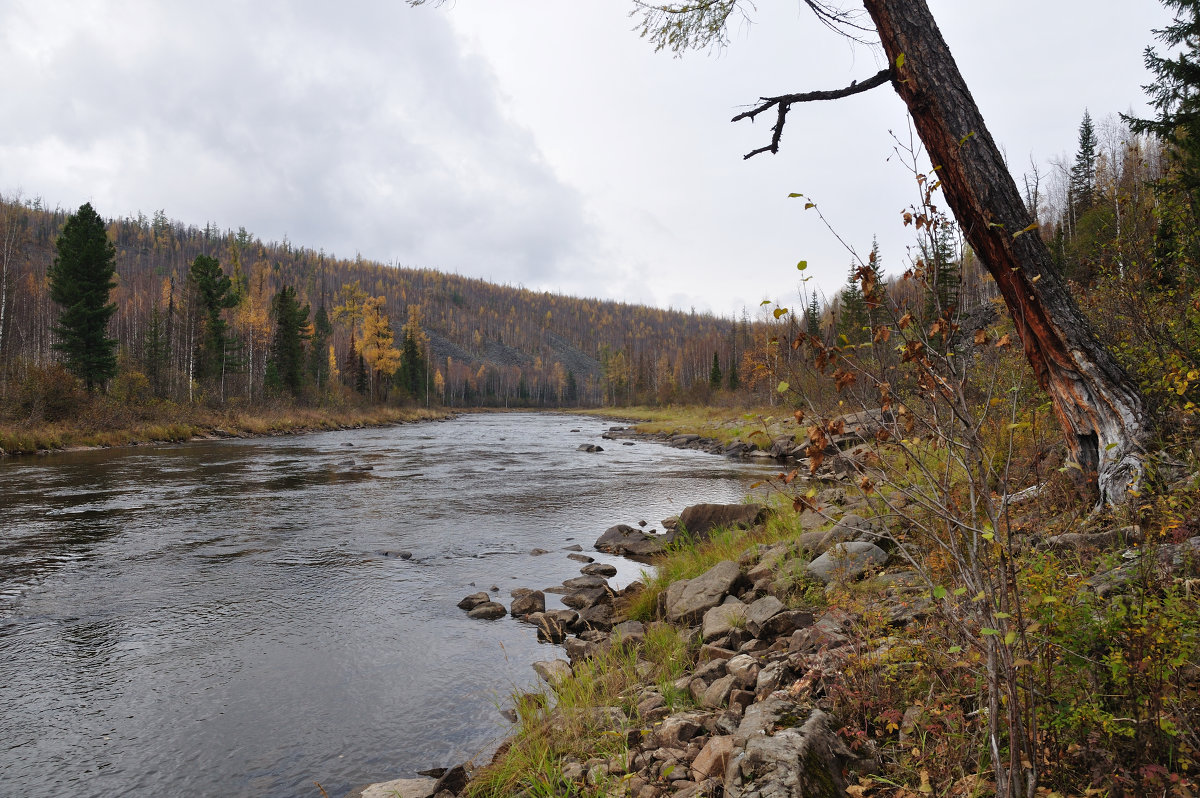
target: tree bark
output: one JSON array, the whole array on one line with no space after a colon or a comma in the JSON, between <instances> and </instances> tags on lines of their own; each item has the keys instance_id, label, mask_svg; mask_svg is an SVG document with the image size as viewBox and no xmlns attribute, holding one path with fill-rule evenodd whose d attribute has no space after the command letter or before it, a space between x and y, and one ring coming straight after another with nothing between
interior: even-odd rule
<instances>
[{"instance_id":1,"label":"tree bark","mask_svg":"<svg viewBox=\"0 0 1200 798\"><path fill-rule=\"evenodd\" d=\"M1120 504L1139 482L1148 430L1143 400L1135 384L1095 336L1051 262L1049 251L1035 230L1023 233L1034 222L924 0L864 0L865 8L876 25L886 55L893 67L892 85L910 111L915 126L942 183L941 189L967 240L995 280L1008 307L1040 386L1049 393L1072 455L1089 481L1095 481L1101 503Z\"/></svg>"}]
</instances>

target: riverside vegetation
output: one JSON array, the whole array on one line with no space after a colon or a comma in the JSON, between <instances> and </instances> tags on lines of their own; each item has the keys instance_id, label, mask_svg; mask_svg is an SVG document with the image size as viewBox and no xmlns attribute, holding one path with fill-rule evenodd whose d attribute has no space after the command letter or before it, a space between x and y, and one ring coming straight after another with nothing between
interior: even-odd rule
<instances>
[{"instance_id":1,"label":"riverside vegetation","mask_svg":"<svg viewBox=\"0 0 1200 798\"><path fill-rule=\"evenodd\" d=\"M393 785L398 795L513 796L980 796L996 794L997 770L1011 763L1037 773L1031 795L1193 795L1200 716L1200 620L1193 588L1200 571L1200 528L1194 512L1200 481L1196 468L1163 456L1153 480L1129 507L1098 515L1079 505L1067 473L1045 466L1037 490L1008 493L999 524L970 539L914 475L941 468L947 497L966 503L971 479L951 465L946 447L905 432L905 414L856 413L837 417L817 450L808 420L733 417L658 431L662 424L614 428L607 436L655 439L677 446L775 457L783 464L767 504L718 508L741 517L713 526L714 507L689 508L664 536L625 527L606 532L595 548L650 558L656 569L622 591L568 579L567 610L545 612L518 590L509 611L535 625L542 640L563 643L569 660L535 664L548 683L543 693L514 695L515 730L489 763L462 767L433 779ZM1003 423L999 458L1036 458L1047 437L1026 420ZM862 484L869 455L879 456L870 490Z\"/></svg>"}]
</instances>

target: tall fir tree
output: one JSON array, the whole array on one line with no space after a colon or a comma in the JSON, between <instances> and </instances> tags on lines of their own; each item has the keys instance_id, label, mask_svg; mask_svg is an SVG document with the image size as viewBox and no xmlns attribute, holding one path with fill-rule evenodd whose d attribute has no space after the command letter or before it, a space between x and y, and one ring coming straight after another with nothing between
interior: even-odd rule
<instances>
[{"instance_id":1,"label":"tall fir tree","mask_svg":"<svg viewBox=\"0 0 1200 798\"><path fill-rule=\"evenodd\" d=\"M271 313L276 323L272 339L268 369L277 381L276 388L286 391L294 397L299 396L304 385L305 367L304 343L309 337L309 305L300 306L295 288L286 285L273 297Z\"/></svg>"},{"instance_id":2,"label":"tall fir tree","mask_svg":"<svg viewBox=\"0 0 1200 798\"><path fill-rule=\"evenodd\" d=\"M844 336L849 343L853 344L863 342L868 336L868 332L865 328L870 324L870 316L866 301L861 290L858 269L852 265L850 269L848 283L840 293L840 309L837 327L839 335Z\"/></svg>"},{"instance_id":3,"label":"tall fir tree","mask_svg":"<svg viewBox=\"0 0 1200 798\"><path fill-rule=\"evenodd\" d=\"M804 316L806 332L811 336L815 338L819 338L821 333L820 322L821 308L815 292L810 295L809 303Z\"/></svg>"},{"instance_id":4,"label":"tall fir tree","mask_svg":"<svg viewBox=\"0 0 1200 798\"><path fill-rule=\"evenodd\" d=\"M83 381L88 391L94 391L117 373L116 340L108 337L108 324L117 307L109 301L111 292L116 286L115 247L108 237L104 222L88 202L69 216L55 244L57 255L48 273L51 299L63 308L53 329L57 340L52 346L64 355L66 368Z\"/></svg>"},{"instance_id":5,"label":"tall fir tree","mask_svg":"<svg viewBox=\"0 0 1200 798\"><path fill-rule=\"evenodd\" d=\"M1161 55L1148 45L1144 53L1144 64L1155 80L1144 87L1155 111L1155 118L1145 119L1121 115L1135 133L1151 133L1168 143L1177 170L1174 177L1193 198L1193 204L1200 196L1200 0L1161 0L1163 5L1174 12L1172 22L1164 28L1154 30L1155 37L1169 49L1180 48L1176 56Z\"/></svg>"},{"instance_id":6,"label":"tall fir tree","mask_svg":"<svg viewBox=\"0 0 1200 798\"><path fill-rule=\"evenodd\" d=\"M164 398L166 394L166 374L169 364L169 339L164 330L164 324L159 305L156 301L152 308L151 315L143 343L142 367L150 384L153 395L158 398Z\"/></svg>"},{"instance_id":7,"label":"tall fir tree","mask_svg":"<svg viewBox=\"0 0 1200 798\"><path fill-rule=\"evenodd\" d=\"M408 311L408 319L402 330L402 338L400 352L399 380L402 387L414 398L427 398L426 384L428 363L425 354L426 345L428 340L422 328L422 315L419 305L410 305Z\"/></svg>"},{"instance_id":8,"label":"tall fir tree","mask_svg":"<svg viewBox=\"0 0 1200 798\"><path fill-rule=\"evenodd\" d=\"M720 365L719 353L714 352L713 357L709 380L711 390L720 390L722 386L723 375Z\"/></svg>"},{"instance_id":9,"label":"tall fir tree","mask_svg":"<svg viewBox=\"0 0 1200 798\"><path fill-rule=\"evenodd\" d=\"M1098 143L1090 113L1086 109L1079 128L1078 143L1074 164L1071 169L1069 189L1073 215L1076 219L1094 206L1095 200L1096 163Z\"/></svg>"},{"instance_id":10,"label":"tall fir tree","mask_svg":"<svg viewBox=\"0 0 1200 798\"><path fill-rule=\"evenodd\" d=\"M309 375L317 389L325 389L330 378L330 361L328 355L328 345L329 339L332 334L332 325L323 303L318 308L314 315L309 350Z\"/></svg>"},{"instance_id":11,"label":"tall fir tree","mask_svg":"<svg viewBox=\"0 0 1200 798\"><path fill-rule=\"evenodd\" d=\"M223 311L236 305L238 300L231 278L223 273L218 259L200 254L194 260L189 273L191 281L196 288L204 311L204 327L202 340L198 352L196 374L198 378L223 377L227 369L231 346L227 332L228 326L222 315Z\"/></svg>"}]
</instances>

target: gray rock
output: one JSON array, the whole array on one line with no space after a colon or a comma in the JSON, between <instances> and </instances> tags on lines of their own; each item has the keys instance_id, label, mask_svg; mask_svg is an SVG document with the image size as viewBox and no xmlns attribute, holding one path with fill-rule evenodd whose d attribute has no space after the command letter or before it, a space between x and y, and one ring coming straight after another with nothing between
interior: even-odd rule
<instances>
[{"instance_id":1,"label":"gray rock","mask_svg":"<svg viewBox=\"0 0 1200 798\"><path fill-rule=\"evenodd\" d=\"M728 633L731 629L744 627L746 623L747 607L739 601L735 603L724 603L710 609L704 613L701 628L702 637L706 640L713 640Z\"/></svg>"},{"instance_id":2,"label":"gray rock","mask_svg":"<svg viewBox=\"0 0 1200 798\"><path fill-rule=\"evenodd\" d=\"M727 675L713 681L704 692L700 703L705 707L716 708L724 706L728 700L730 694L736 686L736 678L732 675Z\"/></svg>"},{"instance_id":3,"label":"gray rock","mask_svg":"<svg viewBox=\"0 0 1200 798\"><path fill-rule=\"evenodd\" d=\"M679 525L689 537L699 540L706 540L716 528L749 528L764 520L768 512L764 506L759 504L699 504L687 507L679 516Z\"/></svg>"},{"instance_id":4,"label":"gray rock","mask_svg":"<svg viewBox=\"0 0 1200 798\"><path fill-rule=\"evenodd\" d=\"M727 661L726 665L727 673L734 678L737 688L750 689L756 686L758 675L760 671L760 665L755 658L746 654L740 654Z\"/></svg>"},{"instance_id":5,"label":"gray rock","mask_svg":"<svg viewBox=\"0 0 1200 798\"><path fill-rule=\"evenodd\" d=\"M540 556L549 553L547 550L540 548L535 548L530 551L530 555L535 556Z\"/></svg>"},{"instance_id":6,"label":"gray rock","mask_svg":"<svg viewBox=\"0 0 1200 798\"><path fill-rule=\"evenodd\" d=\"M746 628L753 634L758 636L762 625L776 615L786 610L786 605L780 600L773 596L767 596L753 602L746 610Z\"/></svg>"},{"instance_id":7,"label":"gray rock","mask_svg":"<svg viewBox=\"0 0 1200 798\"><path fill-rule=\"evenodd\" d=\"M667 617L671 622L692 625L701 620L705 612L721 603L726 596L747 584L745 577L736 563L732 561L723 561L696 578L673 583L667 591L666 604Z\"/></svg>"},{"instance_id":8,"label":"gray rock","mask_svg":"<svg viewBox=\"0 0 1200 798\"><path fill-rule=\"evenodd\" d=\"M655 738L659 748L686 748L687 742L703 730L699 715L689 713L671 716L664 720L655 733Z\"/></svg>"},{"instance_id":9,"label":"gray rock","mask_svg":"<svg viewBox=\"0 0 1200 798\"><path fill-rule=\"evenodd\" d=\"M577 447L577 451L592 453L604 452L601 446L593 444L582 444Z\"/></svg>"},{"instance_id":10,"label":"gray rock","mask_svg":"<svg viewBox=\"0 0 1200 798\"><path fill-rule=\"evenodd\" d=\"M602 588L607 587L607 582L603 577L588 575L575 577L564 580L562 584L569 589L576 590L594 588Z\"/></svg>"},{"instance_id":11,"label":"gray rock","mask_svg":"<svg viewBox=\"0 0 1200 798\"><path fill-rule=\"evenodd\" d=\"M465 597L457 603L458 608L469 611L482 604L490 601L490 595L486 592L481 591Z\"/></svg>"},{"instance_id":12,"label":"gray rock","mask_svg":"<svg viewBox=\"0 0 1200 798\"><path fill-rule=\"evenodd\" d=\"M553 687L556 687L572 675L570 663L564 660L557 659L548 661L538 661L531 664L537 675Z\"/></svg>"},{"instance_id":13,"label":"gray rock","mask_svg":"<svg viewBox=\"0 0 1200 798\"><path fill-rule=\"evenodd\" d=\"M614 626L612 630L612 639L615 641L628 641L632 643L636 643L644 639L645 633L644 625L640 621L633 620L620 623Z\"/></svg>"},{"instance_id":14,"label":"gray rock","mask_svg":"<svg viewBox=\"0 0 1200 798\"><path fill-rule=\"evenodd\" d=\"M617 573L617 568L611 564L594 562L585 566L581 569L581 573L585 575L604 577L614 577Z\"/></svg>"},{"instance_id":15,"label":"gray rock","mask_svg":"<svg viewBox=\"0 0 1200 798\"><path fill-rule=\"evenodd\" d=\"M351 793L352 798L431 798L436 781L432 778L402 778L380 783L373 784Z\"/></svg>"},{"instance_id":16,"label":"gray rock","mask_svg":"<svg viewBox=\"0 0 1200 798\"><path fill-rule=\"evenodd\" d=\"M723 779L734 750L734 738L729 735L721 735L710 738L692 764L692 775L698 782L711 778Z\"/></svg>"},{"instance_id":17,"label":"gray rock","mask_svg":"<svg viewBox=\"0 0 1200 798\"><path fill-rule=\"evenodd\" d=\"M837 735L829 717L819 710L809 711L797 704L777 698L770 698L748 708L735 735L731 763L726 772L724 787L727 798L844 798L846 785L842 775L845 767L855 758Z\"/></svg>"},{"instance_id":18,"label":"gray rock","mask_svg":"<svg viewBox=\"0 0 1200 798\"><path fill-rule=\"evenodd\" d=\"M587 563L591 563L595 560L590 556L578 553L569 553L567 558L578 562Z\"/></svg>"},{"instance_id":19,"label":"gray rock","mask_svg":"<svg viewBox=\"0 0 1200 798\"><path fill-rule=\"evenodd\" d=\"M572 628L578 631L593 630L609 633L613 626L613 613L611 604L598 604L582 610L579 614L579 618Z\"/></svg>"},{"instance_id":20,"label":"gray rock","mask_svg":"<svg viewBox=\"0 0 1200 798\"><path fill-rule=\"evenodd\" d=\"M597 551L629 557L635 559L652 557L662 553L673 539L673 535L652 535L625 524L619 524L608 529L595 542L594 547Z\"/></svg>"},{"instance_id":21,"label":"gray rock","mask_svg":"<svg viewBox=\"0 0 1200 798\"><path fill-rule=\"evenodd\" d=\"M787 610L774 616L760 626L759 635L763 640L769 640L790 635L798 629L806 628L814 623L814 617L811 612L796 610Z\"/></svg>"},{"instance_id":22,"label":"gray rock","mask_svg":"<svg viewBox=\"0 0 1200 798\"><path fill-rule=\"evenodd\" d=\"M530 591L514 598L511 604L510 612L513 617L522 617L527 616L533 613L545 612L545 595L540 591Z\"/></svg>"},{"instance_id":23,"label":"gray rock","mask_svg":"<svg viewBox=\"0 0 1200 798\"><path fill-rule=\"evenodd\" d=\"M562 601L565 606L578 610L582 610L603 603L612 604L612 596L606 588L591 588L573 592L563 596Z\"/></svg>"},{"instance_id":24,"label":"gray rock","mask_svg":"<svg viewBox=\"0 0 1200 798\"><path fill-rule=\"evenodd\" d=\"M437 781L433 789L433 795L437 796L443 792L447 792L453 795L458 795L466 788L469 778L465 765L458 765L449 769Z\"/></svg>"},{"instance_id":25,"label":"gray rock","mask_svg":"<svg viewBox=\"0 0 1200 798\"><path fill-rule=\"evenodd\" d=\"M888 554L872 543L851 541L834 545L826 552L808 564L806 571L810 576L824 583L828 583L840 578L848 580L859 577L869 570L882 567L887 561Z\"/></svg>"},{"instance_id":26,"label":"gray rock","mask_svg":"<svg viewBox=\"0 0 1200 798\"><path fill-rule=\"evenodd\" d=\"M507 613L503 605L497 602L487 601L476 606L468 612L468 617L473 619L492 620L498 619L504 617Z\"/></svg>"}]
</instances>

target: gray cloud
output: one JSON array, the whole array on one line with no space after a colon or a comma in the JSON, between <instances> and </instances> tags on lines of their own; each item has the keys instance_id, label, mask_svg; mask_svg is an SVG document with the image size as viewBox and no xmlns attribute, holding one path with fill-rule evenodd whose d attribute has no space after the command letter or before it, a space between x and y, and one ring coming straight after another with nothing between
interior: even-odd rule
<instances>
[{"instance_id":1,"label":"gray cloud","mask_svg":"<svg viewBox=\"0 0 1200 798\"><path fill-rule=\"evenodd\" d=\"M0 14L4 36L0 70L21 77L19 89L0 95L0 116L23 121L0 130L0 178L9 189L17 187L69 206L90 198L108 215L164 207L169 215L199 224L207 220L340 253L461 270L484 269L497 280L527 283L553 281L554 273L573 264L590 235L578 193L553 174L529 132L505 117L494 78L484 60L462 52L443 14L414 12L399 3L275 2L160 5L145 3L89 4L83 13L48 12L44 4L8 4Z\"/></svg>"}]
</instances>

